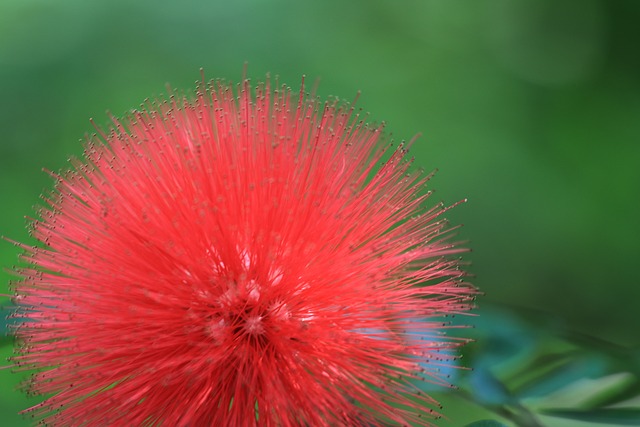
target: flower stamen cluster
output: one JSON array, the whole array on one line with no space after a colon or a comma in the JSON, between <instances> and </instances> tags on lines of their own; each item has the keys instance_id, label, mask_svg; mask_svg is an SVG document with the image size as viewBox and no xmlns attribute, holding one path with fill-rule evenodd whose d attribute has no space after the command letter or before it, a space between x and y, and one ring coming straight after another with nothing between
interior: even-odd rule
<instances>
[{"instance_id":1,"label":"flower stamen cluster","mask_svg":"<svg viewBox=\"0 0 640 427\"><path fill-rule=\"evenodd\" d=\"M454 229L441 216L447 209L441 203L427 208L430 193L422 191L430 177L412 169L405 145L393 149L384 137L382 126L368 126L355 109L336 100L322 103L302 90L297 97L286 87L273 89L268 81L252 89L246 80L234 91L233 86L217 80L197 91L195 99L174 95L168 101L149 103L87 142L83 160L72 160L73 170L55 177L57 184L33 224L33 235L41 244L26 248L23 280L15 286L21 322L15 333L21 346L13 360L16 368L36 371L28 385L32 393L48 396L44 402L26 411L52 425L239 426L431 425L438 404L419 389L421 381L448 385L438 369L464 341L444 336L441 316L469 311L475 294L456 256L465 250L450 240Z\"/></svg>"}]
</instances>

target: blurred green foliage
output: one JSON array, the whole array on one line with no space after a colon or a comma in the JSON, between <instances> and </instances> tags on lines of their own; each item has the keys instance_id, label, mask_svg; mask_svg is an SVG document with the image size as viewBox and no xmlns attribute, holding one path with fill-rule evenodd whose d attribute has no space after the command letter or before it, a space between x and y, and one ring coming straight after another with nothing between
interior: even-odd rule
<instances>
[{"instance_id":1,"label":"blurred green foliage","mask_svg":"<svg viewBox=\"0 0 640 427\"><path fill-rule=\"evenodd\" d=\"M359 89L363 94L358 103L374 121L386 121L394 139L400 140L423 134L412 150L417 162L427 170L440 169L433 181L437 196L449 204L468 196L470 202L450 212L452 222L466 224L460 236L471 240L474 281L487 294L480 304L497 303L507 307L533 309L539 319L552 319L563 328L626 346L637 346L639 286L635 264L640 254L640 57L638 53L640 2L633 0L348 0L298 1L276 0L200 1L3 0L0 4L0 140L0 235L28 243L24 215L31 215L40 195L53 184L41 169L65 169L67 157L81 154L83 134L93 131L89 118L108 126L107 109L119 116L148 98L165 93L165 83L185 91L193 90L202 66L207 76L240 81L245 60L250 78L257 80L270 73L296 89L304 73L310 82L320 78L319 94L353 99ZM14 388L19 379L0 370L0 411L8 425L19 425L20 417L10 418L26 401ZM17 262L18 247L0 243L0 262L8 267ZM5 292L10 273L2 272L0 294ZM520 336L511 346L537 345ZM4 344L2 358L11 353Z\"/></svg>"}]
</instances>

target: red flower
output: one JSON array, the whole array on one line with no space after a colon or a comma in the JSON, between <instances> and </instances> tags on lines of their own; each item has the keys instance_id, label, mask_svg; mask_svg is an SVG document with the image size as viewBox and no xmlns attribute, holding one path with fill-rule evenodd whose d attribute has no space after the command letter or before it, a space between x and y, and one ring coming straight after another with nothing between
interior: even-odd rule
<instances>
[{"instance_id":1,"label":"red flower","mask_svg":"<svg viewBox=\"0 0 640 427\"><path fill-rule=\"evenodd\" d=\"M436 402L419 391L419 381L443 383L437 368L462 341L443 339L440 316L467 311L474 293L452 255L463 251L447 241L451 230L440 216L447 208L424 206L429 194L418 194L429 178L411 170L404 145L387 153L381 126L369 127L353 109L334 100L321 105L302 91L296 100L287 88L272 90L268 83L259 85L253 95L246 81L235 95L232 86L216 81L193 100L175 96L169 102L153 103L115 124L102 141L88 141L84 161L72 160L74 170L57 177L57 187L33 224L33 235L44 245L26 249L29 265L16 289L22 321L16 333L21 345L13 362L23 369L37 369L28 386L32 392L49 396L43 403L27 410L53 425L112 426L228 426L429 425Z\"/></svg>"}]
</instances>

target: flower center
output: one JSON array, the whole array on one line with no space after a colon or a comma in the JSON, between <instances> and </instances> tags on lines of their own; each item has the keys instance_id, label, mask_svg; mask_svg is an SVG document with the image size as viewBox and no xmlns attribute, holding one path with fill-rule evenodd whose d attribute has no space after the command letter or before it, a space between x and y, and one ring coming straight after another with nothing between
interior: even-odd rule
<instances>
[{"instance_id":1,"label":"flower center","mask_svg":"<svg viewBox=\"0 0 640 427\"><path fill-rule=\"evenodd\" d=\"M244 332L250 335L255 336L264 334L265 330L262 320L262 316L252 315L245 320L244 328Z\"/></svg>"},{"instance_id":2,"label":"flower center","mask_svg":"<svg viewBox=\"0 0 640 427\"><path fill-rule=\"evenodd\" d=\"M214 311L206 316L207 322L204 328L206 334L216 346L230 343L243 341L258 345L266 344L268 325L277 320L277 316L274 317L262 300L264 296L261 290L261 286L254 280L243 282L230 281L228 289L213 303L208 306Z\"/></svg>"}]
</instances>

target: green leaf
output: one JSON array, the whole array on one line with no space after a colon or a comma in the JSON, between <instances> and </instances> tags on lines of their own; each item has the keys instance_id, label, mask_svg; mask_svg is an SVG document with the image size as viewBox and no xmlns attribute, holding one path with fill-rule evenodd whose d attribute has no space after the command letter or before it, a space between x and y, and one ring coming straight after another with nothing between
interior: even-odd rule
<instances>
[{"instance_id":1,"label":"green leaf","mask_svg":"<svg viewBox=\"0 0 640 427\"><path fill-rule=\"evenodd\" d=\"M0 305L0 338L6 338L12 336L12 331L11 326L17 323L15 318L10 317L14 312L14 308L10 306L4 306Z\"/></svg>"},{"instance_id":2,"label":"green leaf","mask_svg":"<svg viewBox=\"0 0 640 427\"><path fill-rule=\"evenodd\" d=\"M621 402L640 395L640 390L638 390L638 379L633 375L629 373L617 373L595 379L583 378L571 383L565 385L562 389L544 396L536 401L536 406L540 408L550 407L555 408L563 407L567 409L572 408L578 410L591 410L604 407L616 403Z\"/></svg>"},{"instance_id":3,"label":"green leaf","mask_svg":"<svg viewBox=\"0 0 640 427\"><path fill-rule=\"evenodd\" d=\"M0 306L0 338L2 337L6 337L9 333L9 326L8 328L9 322L7 317L9 314L9 310L8 310L4 307Z\"/></svg>"},{"instance_id":4,"label":"green leaf","mask_svg":"<svg viewBox=\"0 0 640 427\"><path fill-rule=\"evenodd\" d=\"M606 372L606 361L601 357L594 355L586 355L573 352L565 352L567 353L556 355L550 354L540 358L537 362L545 360L545 363L534 363L529 368L529 372L521 377L520 384L514 387L514 393L518 398L537 397L544 396L561 389L567 385L583 378L591 378L601 376Z\"/></svg>"},{"instance_id":5,"label":"green leaf","mask_svg":"<svg viewBox=\"0 0 640 427\"><path fill-rule=\"evenodd\" d=\"M613 426L622 425L629 425L636 426L640 425L640 409L632 408L605 408L586 411L559 409L550 409L542 411L543 414L560 418L564 418L579 421L585 421L593 423L600 423Z\"/></svg>"},{"instance_id":6,"label":"green leaf","mask_svg":"<svg viewBox=\"0 0 640 427\"><path fill-rule=\"evenodd\" d=\"M466 425L465 427L507 427L506 425L500 422L493 420L479 420Z\"/></svg>"},{"instance_id":7,"label":"green leaf","mask_svg":"<svg viewBox=\"0 0 640 427\"><path fill-rule=\"evenodd\" d=\"M478 341L473 348L475 353L470 356L475 367L487 368L496 373L520 366L523 362L529 359L531 353L537 344L536 339L531 329L522 324L513 314L501 311L485 311L477 318L472 319L471 323L475 328L474 338Z\"/></svg>"},{"instance_id":8,"label":"green leaf","mask_svg":"<svg viewBox=\"0 0 640 427\"><path fill-rule=\"evenodd\" d=\"M471 391L475 401L484 405L489 405L491 406L511 403L515 402L509 391L488 369L481 367L473 371L469 379Z\"/></svg>"}]
</instances>

